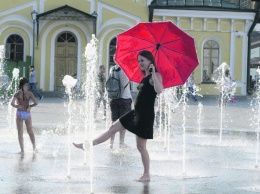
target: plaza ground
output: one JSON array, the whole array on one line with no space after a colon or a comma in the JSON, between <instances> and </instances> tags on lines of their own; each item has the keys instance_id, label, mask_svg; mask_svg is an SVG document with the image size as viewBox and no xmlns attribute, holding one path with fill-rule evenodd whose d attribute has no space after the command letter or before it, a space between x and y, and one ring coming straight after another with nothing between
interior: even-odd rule
<instances>
[{"instance_id":1,"label":"plaza ground","mask_svg":"<svg viewBox=\"0 0 260 194\"><path fill-rule=\"evenodd\" d=\"M171 116L170 135L165 137L164 129L155 128L155 139L147 141L151 162L151 181L147 183L141 183L132 181L142 175L142 166L140 156L135 145L135 136L129 132L126 133L126 143L129 147L125 149L118 149L118 135L113 149L108 149L108 142L94 147L93 163L91 163L89 149L84 159L84 152L70 146L71 152L67 151L72 142L80 142L84 140L85 130L85 101L78 99L73 101L70 107L71 115L68 114L68 101L66 97L60 98L51 98L45 97L32 111L33 124L38 149L38 153L33 153L26 129L24 134L25 146L25 153L23 158L18 154L19 148L14 121L14 110L5 105L0 105L0 126L1 130L0 141L0 193L6 194L13 193L85 193L110 194L198 194L204 193L208 194L231 193L243 194L260 192L260 169L256 168L258 156L257 151L257 128L255 114L251 105L252 97L240 97L236 103L230 103L224 108L221 116L221 109L217 105L217 97L201 97L202 111L199 123L198 112L199 108L198 103L188 102L186 107L180 105ZM94 136L102 133L109 124L109 120L102 120L102 106L99 110ZM71 135L67 134L69 124L71 128ZM223 118L222 127L222 133L220 132L221 124L221 118ZM67 122L71 116L71 123Z\"/></svg>"}]
</instances>

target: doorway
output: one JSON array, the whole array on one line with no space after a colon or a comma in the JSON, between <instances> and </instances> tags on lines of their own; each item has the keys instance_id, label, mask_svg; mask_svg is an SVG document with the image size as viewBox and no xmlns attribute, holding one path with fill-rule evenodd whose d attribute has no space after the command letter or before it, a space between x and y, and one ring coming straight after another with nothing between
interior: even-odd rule
<instances>
[{"instance_id":1,"label":"doorway","mask_svg":"<svg viewBox=\"0 0 260 194\"><path fill-rule=\"evenodd\" d=\"M55 91L64 91L64 87L62 81L65 75L69 75L75 78L76 78L77 74L77 41L75 35L70 32L63 32L57 36L55 50L55 82L54 87Z\"/></svg>"}]
</instances>

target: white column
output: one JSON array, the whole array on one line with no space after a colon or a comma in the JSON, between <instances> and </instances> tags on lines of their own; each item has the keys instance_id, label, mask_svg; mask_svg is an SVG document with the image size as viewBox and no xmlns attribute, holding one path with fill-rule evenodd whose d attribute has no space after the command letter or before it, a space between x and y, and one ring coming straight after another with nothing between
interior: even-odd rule
<instances>
[{"instance_id":1,"label":"white column","mask_svg":"<svg viewBox=\"0 0 260 194\"><path fill-rule=\"evenodd\" d=\"M230 47L230 59L229 63L230 67L231 75L234 76L234 67L235 55L236 47L235 36L236 36L235 32L231 32Z\"/></svg>"},{"instance_id":2,"label":"white column","mask_svg":"<svg viewBox=\"0 0 260 194\"><path fill-rule=\"evenodd\" d=\"M37 13L44 13L44 10L45 0L40 0L40 9L39 7L40 11L40 12Z\"/></svg>"},{"instance_id":3,"label":"white column","mask_svg":"<svg viewBox=\"0 0 260 194\"><path fill-rule=\"evenodd\" d=\"M91 9L90 14L92 14L95 10L96 12L96 0L91 0Z\"/></svg>"},{"instance_id":4,"label":"white column","mask_svg":"<svg viewBox=\"0 0 260 194\"><path fill-rule=\"evenodd\" d=\"M193 30L194 26L194 18L192 17L190 18L191 22L190 20L191 24L190 25L190 30Z\"/></svg>"},{"instance_id":5,"label":"white column","mask_svg":"<svg viewBox=\"0 0 260 194\"><path fill-rule=\"evenodd\" d=\"M234 30L234 19L232 19L231 22L231 32L235 31Z\"/></svg>"},{"instance_id":6,"label":"white column","mask_svg":"<svg viewBox=\"0 0 260 194\"><path fill-rule=\"evenodd\" d=\"M218 19L217 30L217 31L221 31L220 30L221 19Z\"/></svg>"},{"instance_id":7,"label":"white column","mask_svg":"<svg viewBox=\"0 0 260 194\"><path fill-rule=\"evenodd\" d=\"M247 33L243 33L243 35L241 35L241 38L243 38L243 44L242 48L243 46L242 54L243 52L242 57L242 90L241 88L242 95L246 95L247 91L246 92L247 82L247 63L248 51L247 46L248 48L248 38ZM250 65L249 63L248 65Z\"/></svg>"},{"instance_id":8,"label":"white column","mask_svg":"<svg viewBox=\"0 0 260 194\"><path fill-rule=\"evenodd\" d=\"M207 18L204 18L203 29L205 32L206 30L206 28L207 24L206 26L207 22Z\"/></svg>"},{"instance_id":9,"label":"white column","mask_svg":"<svg viewBox=\"0 0 260 194\"><path fill-rule=\"evenodd\" d=\"M166 17L164 15L162 18L162 21L165 21L166 19Z\"/></svg>"},{"instance_id":10,"label":"white column","mask_svg":"<svg viewBox=\"0 0 260 194\"><path fill-rule=\"evenodd\" d=\"M177 26L180 27L180 17L177 17Z\"/></svg>"}]
</instances>

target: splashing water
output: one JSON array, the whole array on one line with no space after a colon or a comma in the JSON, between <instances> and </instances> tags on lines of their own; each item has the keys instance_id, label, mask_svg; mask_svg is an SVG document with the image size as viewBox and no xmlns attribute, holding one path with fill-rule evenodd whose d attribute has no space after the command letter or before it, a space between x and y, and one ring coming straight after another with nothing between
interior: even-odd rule
<instances>
[{"instance_id":1,"label":"splashing water","mask_svg":"<svg viewBox=\"0 0 260 194\"><path fill-rule=\"evenodd\" d=\"M13 91L14 94L18 89L19 75L19 70L18 68L14 68L12 72L12 78L10 86L12 91ZM15 129L15 115L14 117L15 113L15 109L10 105L12 104L8 103L8 116L9 126L9 130ZM16 131L14 130L13 130L14 132Z\"/></svg>"},{"instance_id":2,"label":"splashing water","mask_svg":"<svg viewBox=\"0 0 260 194\"><path fill-rule=\"evenodd\" d=\"M203 97L202 95L198 93L200 91L200 87L196 86L196 81L194 77L193 76L193 72L188 78L186 82L186 84L187 90L185 91L186 93L187 98L190 99L192 97L195 102L199 101L198 100L198 97Z\"/></svg>"},{"instance_id":3,"label":"splashing water","mask_svg":"<svg viewBox=\"0 0 260 194\"><path fill-rule=\"evenodd\" d=\"M85 108L86 112L85 121L85 147L89 147L90 149L89 148L90 174L91 179L90 182L91 188L91 193L93 193L93 159L94 155L92 139L93 139L93 134L95 130L96 126L95 121L94 114L97 98L97 82L98 62L98 49L99 43L95 36L96 35L92 35L92 39L91 39L90 43L88 43L85 50L86 66L86 76L85 89L86 93L85 98ZM85 149L85 150L84 160L86 164L87 158L87 149Z\"/></svg>"},{"instance_id":4,"label":"splashing water","mask_svg":"<svg viewBox=\"0 0 260 194\"><path fill-rule=\"evenodd\" d=\"M3 81L3 77L1 76L4 76L4 70L3 57L4 49L3 45L0 45L0 87L3 87L4 83ZM3 97L0 95L0 100L1 98L4 98L4 94L3 93Z\"/></svg>"},{"instance_id":5,"label":"splashing water","mask_svg":"<svg viewBox=\"0 0 260 194\"><path fill-rule=\"evenodd\" d=\"M186 95L188 91L187 87L186 89L186 84L184 84L183 89L184 93L183 91L183 94L181 98L181 101L183 105L182 114L183 118L182 119L183 123L182 121L183 137L183 175L186 175L186 113L187 103L187 99Z\"/></svg>"},{"instance_id":6,"label":"splashing water","mask_svg":"<svg viewBox=\"0 0 260 194\"><path fill-rule=\"evenodd\" d=\"M162 111L162 96L163 96L161 93L159 96L158 94L157 103L156 118L156 125L158 128L159 134L160 139L162 135L162 113L161 115Z\"/></svg>"},{"instance_id":7,"label":"splashing water","mask_svg":"<svg viewBox=\"0 0 260 194\"><path fill-rule=\"evenodd\" d=\"M68 168L67 177L70 178L71 178L71 121L72 117L71 113L72 113L71 107L72 103L72 90L75 85L76 85L77 81L77 79L75 79L69 75L65 75L62 81L63 85L65 86L65 90L69 97L68 110L68 116L69 114L68 123L67 135L68 137Z\"/></svg>"},{"instance_id":8,"label":"splashing water","mask_svg":"<svg viewBox=\"0 0 260 194\"><path fill-rule=\"evenodd\" d=\"M254 114L253 115L253 119L252 127L255 129L256 133L256 159L255 168L258 168L259 158L259 142L260 124L260 84L259 80L258 80L255 86L256 90L255 92L255 96L251 102L251 106ZM259 67L256 71L256 74L259 75L260 75L260 71Z\"/></svg>"},{"instance_id":9,"label":"splashing water","mask_svg":"<svg viewBox=\"0 0 260 194\"><path fill-rule=\"evenodd\" d=\"M9 87L10 85L10 80L8 76L5 72L5 70L4 65L5 67L4 58L4 52L5 50L3 45L0 45L0 87L2 91L2 93L0 95L0 100L4 99L2 100L4 101L0 104L4 104L8 103L9 97L8 98L8 94L10 87Z\"/></svg>"},{"instance_id":10,"label":"splashing water","mask_svg":"<svg viewBox=\"0 0 260 194\"><path fill-rule=\"evenodd\" d=\"M198 132L200 135L201 131L201 125L203 118L202 114L203 112L203 106L201 102L198 103L197 116L198 128Z\"/></svg>"},{"instance_id":11,"label":"splashing water","mask_svg":"<svg viewBox=\"0 0 260 194\"><path fill-rule=\"evenodd\" d=\"M110 107L108 101L109 103L109 100L107 92L105 90L104 97L106 101L106 127L105 125L106 129L110 126L108 125L112 122L108 119L111 118L111 112Z\"/></svg>"},{"instance_id":12,"label":"splashing water","mask_svg":"<svg viewBox=\"0 0 260 194\"><path fill-rule=\"evenodd\" d=\"M76 79L69 75L65 75L62 81L63 85L64 85L66 90L65 90L68 95L69 93L69 97L71 97L71 93L72 89L77 83L77 79Z\"/></svg>"},{"instance_id":13,"label":"splashing water","mask_svg":"<svg viewBox=\"0 0 260 194\"><path fill-rule=\"evenodd\" d=\"M236 82L232 80L230 73L230 69L229 65L225 62L223 62L215 71L214 73L217 73L218 75L217 79L215 81L217 84L216 88L220 91L220 94L219 105L221 109L220 110L220 126L219 139L219 143L222 143L223 124L223 106L227 107L226 106L227 102L231 100L232 96L233 97L236 90Z\"/></svg>"},{"instance_id":14,"label":"splashing water","mask_svg":"<svg viewBox=\"0 0 260 194\"><path fill-rule=\"evenodd\" d=\"M176 87L172 87L164 90L164 92L160 95L161 97L161 105L162 107L160 109L160 129L163 125L164 127L164 145L165 149L167 148L168 157L170 154L170 144L171 128L172 120L171 122L172 114L175 110L178 99L177 98ZM162 125L162 120L164 121ZM161 129L160 132L161 134ZM164 107L164 111L163 109Z\"/></svg>"},{"instance_id":15,"label":"splashing water","mask_svg":"<svg viewBox=\"0 0 260 194\"><path fill-rule=\"evenodd\" d=\"M186 112L188 97L187 99L187 94L188 90L186 86L186 84L185 83L182 87L183 92L180 98L180 100L178 100L177 93L177 87L175 87L169 88L164 90L162 94L161 93L158 100L158 104L160 112L159 117L160 115L160 127L163 127L162 123L164 123L164 142L165 150L167 147L167 152L169 157L170 147L170 132L171 134L170 127L171 123L172 113L176 111L174 110L181 105L182 105L182 119L183 139L183 146L182 144L183 152L182 160L183 164L183 176L187 175L186 174ZM162 122L162 118L164 118L164 122ZM161 133L161 128L159 132Z\"/></svg>"},{"instance_id":16,"label":"splashing water","mask_svg":"<svg viewBox=\"0 0 260 194\"><path fill-rule=\"evenodd\" d=\"M0 45L0 73L1 73L4 71L3 66L4 68L3 62L4 56L4 52L5 48L4 50L4 45Z\"/></svg>"},{"instance_id":17,"label":"splashing water","mask_svg":"<svg viewBox=\"0 0 260 194\"><path fill-rule=\"evenodd\" d=\"M13 79L18 80L19 76L19 69L18 68L14 68L12 73L13 77ZM17 88L16 87L16 89L17 89Z\"/></svg>"}]
</instances>

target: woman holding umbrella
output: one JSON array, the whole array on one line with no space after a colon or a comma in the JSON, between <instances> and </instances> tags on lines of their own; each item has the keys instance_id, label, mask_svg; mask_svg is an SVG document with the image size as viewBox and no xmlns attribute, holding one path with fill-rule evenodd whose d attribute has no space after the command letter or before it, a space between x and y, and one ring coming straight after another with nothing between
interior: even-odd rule
<instances>
[{"instance_id":1,"label":"woman holding umbrella","mask_svg":"<svg viewBox=\"0 0 260 194\"><path fill-rule=\"evenodd\" d=\"M126 129L136 135L136 139L137 149L139 150L144 168L143 175L136 180L141 182L150 181L150 171L149 173L150 161L149 154L146 148L147 139L153 139L153 126L155 114L154 113L154 106L156 95L161 93L163 89L161 73L160 75L157 70L153 54L150 51L144 50L139 52L137 57L139 66L142 73L144 77L138 87L139 91L135 103L134 109L130 111L121 117L115 122L111 125L109 129L98 137L91 141L94 146L102 143L109 139L113 135L117 132L121 131ZM73 143L75 147L82 149L89 143L82 144L84 143L77 144Z\"/></svg>"}]
</instances>

